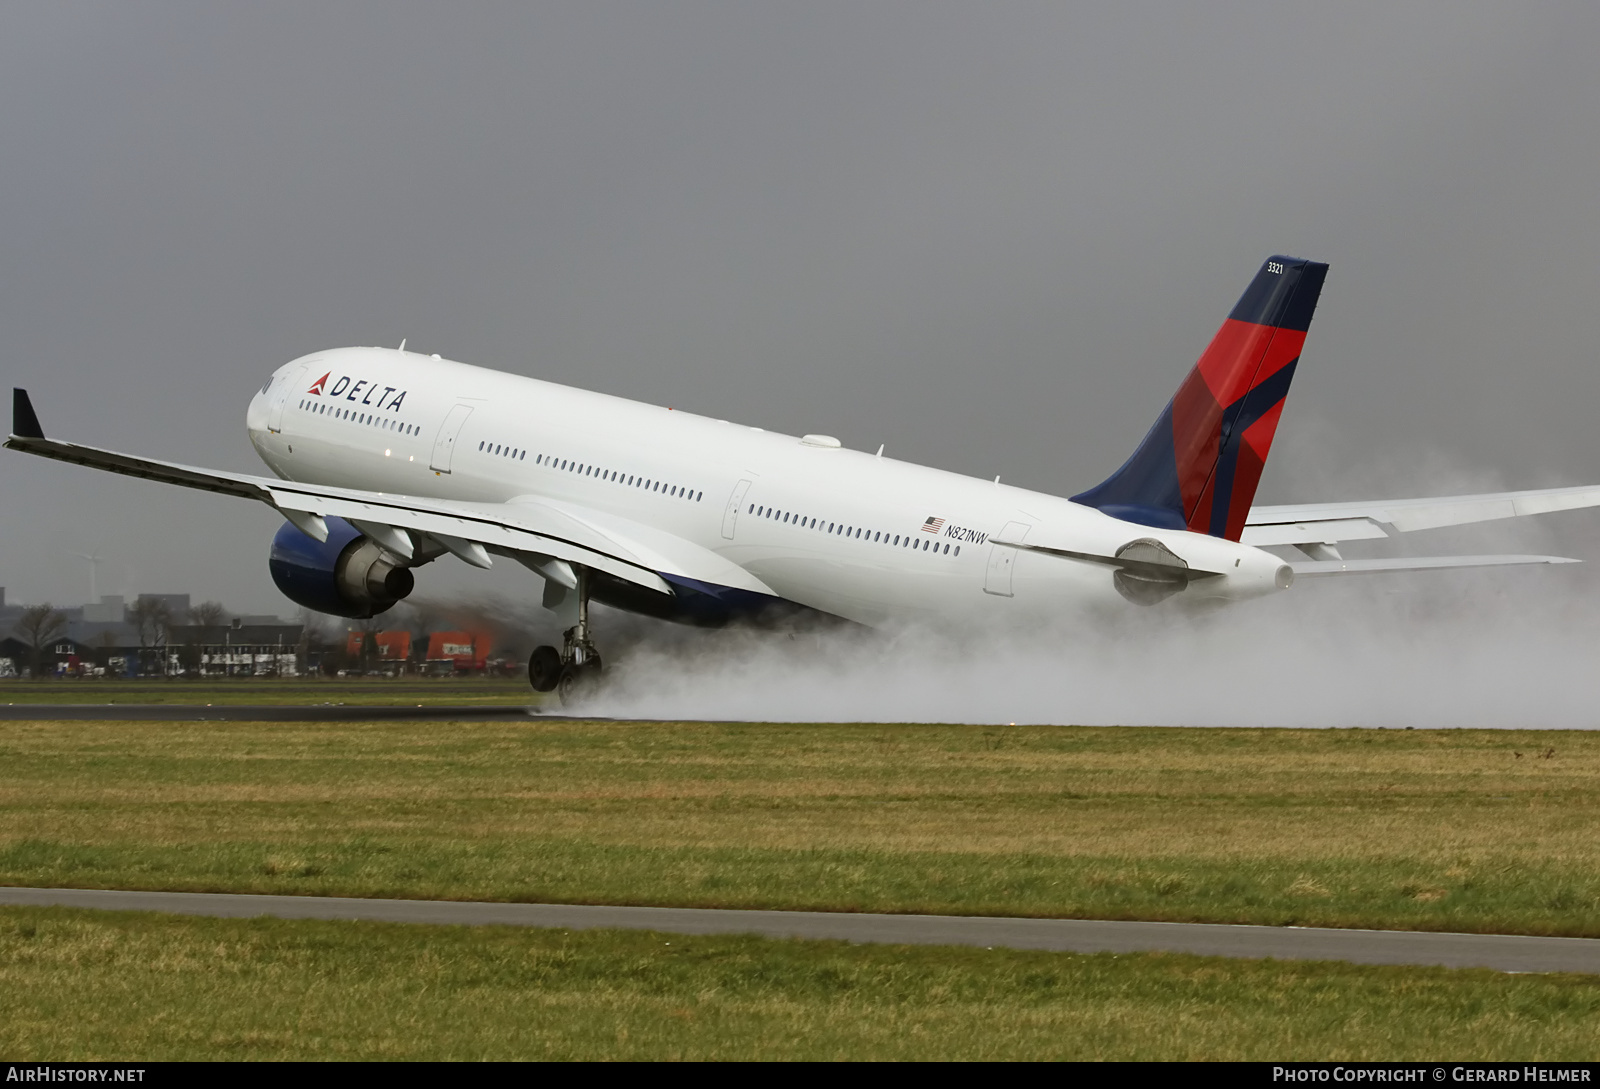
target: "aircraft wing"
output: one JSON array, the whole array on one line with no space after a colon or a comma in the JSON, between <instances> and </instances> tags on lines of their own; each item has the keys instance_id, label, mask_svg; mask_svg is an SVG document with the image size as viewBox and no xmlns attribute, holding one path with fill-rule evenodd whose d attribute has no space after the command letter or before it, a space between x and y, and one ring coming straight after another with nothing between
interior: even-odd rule
<instances>
[{"instance_id":1,"label":"aircraft wing","mask_svg":"<svg viewBox=\"0 0 1600 1089\"><path fill-rule=\"evenodd\" d=\"M1575 487L1429 498L1252 507L1246 522L1241 543L1259 546L1272 545L1333 544L1350 540L1383 538L1398 533L1581 508L1600 506L1600 486Z\"/></svg>"},{"instance_id":2,"label":"aircraft wing","mask_svg":"<svg viewBox=\"0 0 1600 1089\"><path fill-rule=\"evenodd\" d=\"M489 552L507 555L562 582L561 574L548 574L551 559L580 564L663 594L673 593L664 574L776 596L775 591L734 563L692 542L624 518L531 496L504 503L473 503L317 485L171 463L45 438L25 391L16 390L14 400L14 425L4 447L134 477L265 502L314 538L327 539L326 517L341 517L406 559L433 544L479 567L489 566Z\"/></svg>"}]
</instances>

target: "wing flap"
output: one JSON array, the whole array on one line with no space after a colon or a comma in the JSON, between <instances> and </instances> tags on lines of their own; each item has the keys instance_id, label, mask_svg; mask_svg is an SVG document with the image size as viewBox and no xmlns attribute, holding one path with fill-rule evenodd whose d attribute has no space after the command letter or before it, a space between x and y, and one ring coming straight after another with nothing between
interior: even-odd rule
<instances>
[{"instance_id":1,"label":"wing flap","mask_svg":"<svg viewBox=\"0 0 1600 1089\"><path fill-rule=\"evenodd\" d=\"M580 564L662 593L670 593L670 587L647 561L622 544L566 518L537 519L524 505L514 510L503 504L474 504L352 492L294 483L277 482L269 488L272 505L284 510L341 518L354 524L373 524L479 544L491 551L548 557Z\"/></svg>"}]
</instances>

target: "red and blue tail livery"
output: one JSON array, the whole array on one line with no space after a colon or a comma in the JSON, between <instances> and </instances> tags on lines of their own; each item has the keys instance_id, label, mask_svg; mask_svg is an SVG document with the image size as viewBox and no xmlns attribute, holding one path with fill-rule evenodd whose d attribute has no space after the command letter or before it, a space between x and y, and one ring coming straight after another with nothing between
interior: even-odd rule
<instances>
[{"instance_id":1,"label":"red and blue tail livery","mask_svg":"<svg viewBox=\"0 0 1600 1089\"><path fill-rule=\"evenodd\" d=\"M1240 539L1328 268L1326 264L1275 255L1267 260L1133 456L1106 481L1071 498L1117 518L1144 525L1204 533L1235 542Z\"/></svg>"}]
</instances>

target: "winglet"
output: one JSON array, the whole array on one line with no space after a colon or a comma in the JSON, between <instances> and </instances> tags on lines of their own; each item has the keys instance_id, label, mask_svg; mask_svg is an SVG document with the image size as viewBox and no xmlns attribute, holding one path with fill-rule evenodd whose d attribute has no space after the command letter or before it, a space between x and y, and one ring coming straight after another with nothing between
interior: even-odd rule
<instances>
[{"instance_id":1,"label":"winglet","mask_svg":"<svg viewBox=\"0 0 1600 1089\"><path fill-rule=\"evenodd\" d=\"M40 439L45 437L38 419L26 390L19 388L13 388L13 417L12 434L18 437Z\"/></svg>"}]
</instances>

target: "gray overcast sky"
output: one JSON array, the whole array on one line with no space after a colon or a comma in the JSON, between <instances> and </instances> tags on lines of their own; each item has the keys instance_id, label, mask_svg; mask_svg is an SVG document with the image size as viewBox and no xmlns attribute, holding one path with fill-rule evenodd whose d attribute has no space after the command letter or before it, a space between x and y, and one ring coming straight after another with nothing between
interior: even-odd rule
<instances>
[{"instance_id":1,"label":"gray overcast sky","mask_svg":"<svg viewBox=\"0 0 1600 1089\"><path fill-rule=\"evenodd\" d=\"M1333 266L1259 499L1279 502L1600 481L1599 385L1592 336L1600 271L1599 8L1591 4L775 4L583 3L563 5L36 4L0 8L0 311L5 377L32 390L47 431L65 438L228 469L260 471L242 429L245 404L273 366L318 347L397 342L471 362L793 432L828 431L851 445L1065 495L1098 481L1128 455L1266 254L1282 251ZM270 584L264 555L278 519L266 508L6 453L0 454L0 580L12 602L88 598L88 564L72 553L100 551L100 592L188 591L240 610L293 612ZM1554 545L1594 561L1592 516L1566 515ZM454 568L422 578L423 591L519 584Z\"/></svg>"}]
</instances>

